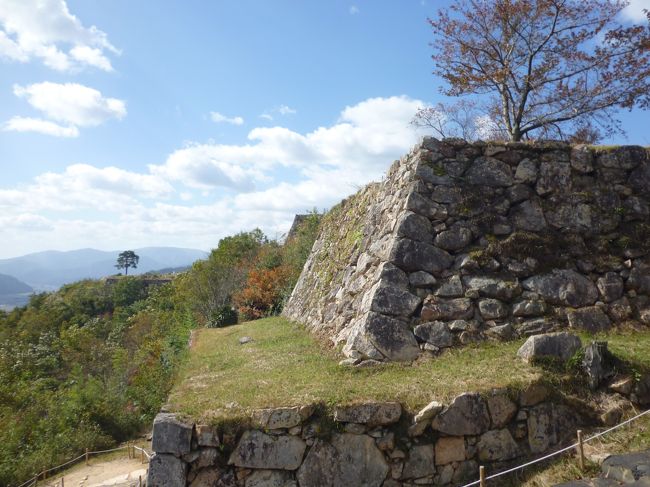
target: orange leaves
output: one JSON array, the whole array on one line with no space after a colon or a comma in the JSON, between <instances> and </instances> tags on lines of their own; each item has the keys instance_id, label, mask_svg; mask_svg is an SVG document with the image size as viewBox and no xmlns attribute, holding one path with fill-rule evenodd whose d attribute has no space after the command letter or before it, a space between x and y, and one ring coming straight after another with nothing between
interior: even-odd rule
<instances>
[{"instance_id":1,"label":"orange leaves","mask_svg":"<svg viewBox=\"0 0 650 487\"><path fill-rule=\"evenodd\" d=\"M236 293L233 297L233 302L237 308L240 315L246 319L257 319L271 314L280 308L283 295L282 292L286 286L289 276L289 271L284 265L270 269L266 268L253 269L249 272L247 281L243 289Z\"/></svg>"}]
</instances>

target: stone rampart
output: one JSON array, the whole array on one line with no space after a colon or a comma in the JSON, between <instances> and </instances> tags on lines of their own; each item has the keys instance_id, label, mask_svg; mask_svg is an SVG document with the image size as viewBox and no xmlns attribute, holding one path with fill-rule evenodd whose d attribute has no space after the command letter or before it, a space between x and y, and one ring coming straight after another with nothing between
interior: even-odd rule
<instances>
[{"instance_id":1,"label":"stone rampart","mask_svg":"<svg viewBox=\"0 0 650 487\"><path fill-rule=\"evenodd\" d=\"M570 327L596 332L627 322L650 326L650 159L647 149L635 146L603 148L550 143L469 144L463 141L425 138L411 153L393 164L382 182L370 185L336 207L324 218L323 227L284 314L338 345L353 364L365 361L411 361L423 353L435 354L446 348L488 339L511 339Z\"/></svg>"},{"instance_id":2,"label":"stone rampart","mask_svg":"<svg viewBox=\"0 0 650 487\"><path fill-rule=\"evenodd\" d=\"M590 421L556 397L551 397L549 389L541 384L532 384L522 391L495 390L485 394L467 393L458 396L448 405L432 402L415 415L408 414L398 402L377 402L335 407L327 412L312 405L254 410L249 425L234 433L222 428L180 421L174 414L160 413L154 423L152 448L156 452L150 463L147 487L267 486L334 487L343 486L392 487L422 485L450 486L477 479L480 464L493 473L574 440L576 428Z\"/></svg>"}]
</instances>

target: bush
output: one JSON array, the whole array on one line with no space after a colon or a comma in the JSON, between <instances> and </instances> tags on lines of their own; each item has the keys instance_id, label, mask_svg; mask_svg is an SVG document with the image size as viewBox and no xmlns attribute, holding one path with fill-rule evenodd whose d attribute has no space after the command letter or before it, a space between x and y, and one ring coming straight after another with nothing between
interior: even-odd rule
<instances>
[{"instance_id":1,"label":"bush","mask_svg":"<svg viewBox=\"0 0 650 487\"><path fill-rule=\"evenodd\" d=\"M237 324L238 320L238 315L236 311L230 306L223 306L214 312L213 313L211 319L206 325L207 328L218 328L231 325Z\"/></svg>"}]
</instances>

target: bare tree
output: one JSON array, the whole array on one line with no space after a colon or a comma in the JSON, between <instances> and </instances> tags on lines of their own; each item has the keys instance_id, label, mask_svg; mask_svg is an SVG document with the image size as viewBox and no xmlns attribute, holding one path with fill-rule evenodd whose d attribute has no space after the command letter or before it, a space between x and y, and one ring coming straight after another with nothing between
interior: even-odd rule
<instances>
[{"instance_id":1,"label":"bare tree","mask_svg":"<svg viewBox=\"0 0 650 487\"><path fill-rule=\"evenodd\" d=\"M513 141L534 137L550 138L554 137L569 138L582 127L598 126L608 134L617 129L616 112L619 108L649 107L650 100L650 12L647 24L626 26L617 23L616 18L629 2L622 0L455 0L451 7L439 10L436 18L429 20L436 39L434 44L435 72L448 82L448 87L442 91L449 96L477 95L498 108L498 124Z\"/></svg>"}]
</instances>

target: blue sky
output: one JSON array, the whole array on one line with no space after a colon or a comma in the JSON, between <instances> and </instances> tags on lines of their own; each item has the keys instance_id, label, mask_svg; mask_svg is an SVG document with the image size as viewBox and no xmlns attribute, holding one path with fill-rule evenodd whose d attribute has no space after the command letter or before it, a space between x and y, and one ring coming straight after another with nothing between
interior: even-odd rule
<instances>
[{"instance_id":1,"label":"blue sky","mask_svg":"<svg viewBox=\"0 0 650 487\"><path fill-rule=\"evenodd\" d=\"M152 245L170 245L209 249L226 235L259 226L274 238L287 230L295 213L327 208L371 180L379 179L390 163L408 150L420 135L408 123L418 107L441 101L430 55L431 34L425 19L448 1L394 0L323 1L309 0L130 1L118 0L0 0L0 168L0 258L49 249L67 250L77 248L124 249ZM647 113L635 112L621 116L629 136L609 142L650 144ZM635 0L628 15L640 17L641 7L649 0Z\"/></svg>"}]
</instances>

